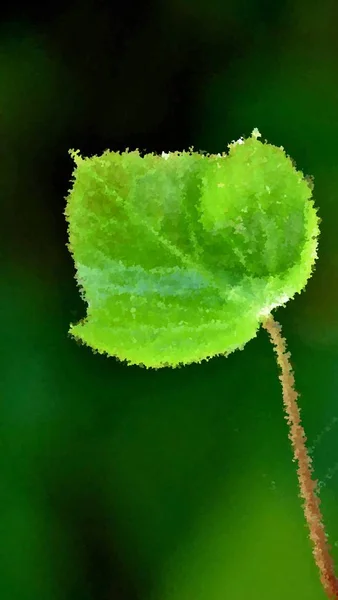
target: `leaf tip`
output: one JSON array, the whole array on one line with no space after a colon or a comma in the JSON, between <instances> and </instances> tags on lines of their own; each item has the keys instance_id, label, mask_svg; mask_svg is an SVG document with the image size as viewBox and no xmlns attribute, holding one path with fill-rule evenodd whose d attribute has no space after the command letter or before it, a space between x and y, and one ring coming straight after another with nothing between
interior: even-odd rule
<instances>
[{"instance_id":1,"label":"leaf tip","mask_svg":"<svg viewBox=\"0 0 338 600\"><path fill-rule=\"evenodd\" d=\"M255 127L252 132L251 137L253 137L257 139L257 138L261 137L261 133L259 131L257 127Z\"/></svg>"}]
</instances>

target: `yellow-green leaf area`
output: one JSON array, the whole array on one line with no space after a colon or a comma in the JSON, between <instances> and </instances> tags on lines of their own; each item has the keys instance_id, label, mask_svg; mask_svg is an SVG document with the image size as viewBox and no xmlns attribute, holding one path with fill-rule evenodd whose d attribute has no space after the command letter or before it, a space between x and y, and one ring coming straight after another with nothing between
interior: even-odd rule
<instances>
[{"instance_id":1,"label":"yellow-green leaf area","mask_svg":"<svg viewBox=\"0 0 338 600\"><path fill-rule=\"evenodd\" d=\"M229 154L205 155L192 150L158 155L149 153L142 156L139 151L105 152L100 156L82 158L78 152L71 152L76 165L65 212L68 223L69 245L75 264L77 281L87 306L86 318L69 328L74 337L98 351L132 364L155 368L188 364L241 348L256 335L263 318L276 306L283 304L304 288L311 274L316 257L319 219L311 197L312 186L281 148L259 141L254 131L252 137L229 144Z\"/></svg>"}]
</instances>

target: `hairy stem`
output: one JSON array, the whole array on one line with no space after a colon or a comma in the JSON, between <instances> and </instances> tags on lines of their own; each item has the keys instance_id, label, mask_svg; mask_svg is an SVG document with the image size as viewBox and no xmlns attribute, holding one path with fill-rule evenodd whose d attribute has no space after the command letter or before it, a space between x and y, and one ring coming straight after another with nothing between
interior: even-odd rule
<instances>
[{"instance_id":1,"label":"hairy stem","mask_svg":"<svg viewBox=\"0 0 338 600\"><path fill-rule=\"evenodd\" d=\"M320 500L316 492L317 481L312 479L312 462L306 447L306 436L301 423L300 412L297 402L298 395L294 388L294 378L290 361L290 352L286 352L286 342L282 335L280 324L270 315L262 325L269 333L281 372L279 378L282 385L284 409L289 427L289 438L291 442L294 456L293 460L298 462L297 472L301 497L304 501L303 509L313 547L313 555L320 574L321 583L328 598L333 599L338 599L338 581L334 572L334 564L329 552L331 548L328 544L320 508Z\"/></svg>"}]
</instances>

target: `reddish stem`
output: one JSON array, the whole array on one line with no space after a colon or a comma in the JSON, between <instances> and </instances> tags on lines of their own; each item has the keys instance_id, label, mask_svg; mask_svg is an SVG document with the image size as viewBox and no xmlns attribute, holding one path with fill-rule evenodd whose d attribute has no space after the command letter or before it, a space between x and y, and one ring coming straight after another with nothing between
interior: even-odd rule
<instances>
[{"instance_id":1,"label":"reddish stem","mask_svg":"<svg viewBox=\"0 0 338 600\"><path fill-rule=\"evenodd\" d=\"M329 552L331 548L328 544L320 508L320 500L316 492L317 481L312 479L312 462L306 447L306 438L304 430L301 424L300 411L297 402L298 395L294 388L294 378L290 361L290 352L286 352L286 342L282 335L280 324L270 315L262 325L269 333L281 372L279 378L282 385L284 409L286 413L289 427L289 436L292 446L294 459L298 464L297 473L300 491L300 497L304 500L303 507L305 518L309 529L309 533L313 546L313 553L315 561L320 573L321 582L327 597L331 600L338 598L338 580L335 575L334 564Z\"/></svg>"}]
</instances>

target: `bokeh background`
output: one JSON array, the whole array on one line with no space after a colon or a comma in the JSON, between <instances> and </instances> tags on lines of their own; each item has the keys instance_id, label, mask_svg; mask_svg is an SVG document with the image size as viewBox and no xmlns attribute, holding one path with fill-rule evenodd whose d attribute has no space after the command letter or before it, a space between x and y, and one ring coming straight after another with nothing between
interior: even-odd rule
<instances>
[{"instance_id":1,"label":"bokeh background","mask_svg":"<svg viewBox=\"0 0 338 600\"><path fill-rule=\"evenodd\" d=\"M155 0L151 3L78 0L69 2L2 5L0 28L0 305L1 327L0 350L0 599L5 600L280 600L324 600L303 517L274 356L268 336L263 330L239 352L198 365L154 371L128 366L75 343L67 334L70 323L86 315L74 278L74 265L66 247L67 231L63 213L73 167L68 148L80 149L83 155L99 154L105 150L143 149L153 152L188 149L222 152L228 143L258 127L264 140L283 146L304 173L314 175L314 196L322 219L318 267L304 292L273 314L281 323L291 352L303 418L321 490L322 508L335 563L338 569L338 204L338 3L334 0L299 0L270 3L265 0Z\"/></svg>"}]
</instances>

